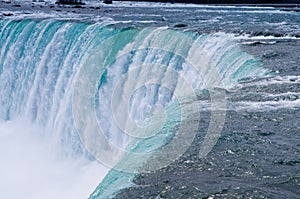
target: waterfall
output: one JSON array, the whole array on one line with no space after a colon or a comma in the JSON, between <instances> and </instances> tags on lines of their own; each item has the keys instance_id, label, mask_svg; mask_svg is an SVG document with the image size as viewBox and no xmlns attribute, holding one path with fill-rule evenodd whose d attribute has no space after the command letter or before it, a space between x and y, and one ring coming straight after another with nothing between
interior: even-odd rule
<instances>
[{"instance_id":1,"label":"waterfall","mask_svg":"<svg viewBox=\"0 0 300 199\"><path fill-rule=\"evenodd\" d=\"M233 40L233 36L225 33L205 34L201 35L197 33L172 30L166 27L154 28L119 28L107 23L94 23L46 19L38 19L16 20L11 19L0 21L0 121L14 120L24 118L44 129L42 136L51 137L59 142L66 157L86 156L92 159L97 159L108 166L123 168L129 166L135 160L134 156L124 161L124 154L118 154L122 151L139 153L146 153L157 150L175 136L169 129L179 128L178 123L189 118L189 114L193 107L181 110L182 103L187 104L195 99L198 91L219 87L230 89L242 78L265 76L269 72L260 66L260 62L250 55L242 51ZM112 170L94 192L91 198L106 198L116 193L117 189L130 185L125 183L133 176L121 171ZM115 154L114 160L106 162L105 153L99 149L108 151L107 155ZM140 163L145 163L150 156L146 156ZM104 133L99 136L98 130Z\"/></svg>"}]
</instances>

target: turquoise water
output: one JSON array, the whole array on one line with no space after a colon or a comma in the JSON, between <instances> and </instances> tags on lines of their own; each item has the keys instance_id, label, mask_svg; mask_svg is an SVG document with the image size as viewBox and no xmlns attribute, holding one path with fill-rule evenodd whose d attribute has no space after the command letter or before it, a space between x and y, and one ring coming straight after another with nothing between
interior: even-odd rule
<instances>
[{"instance_id":1,"label":"turquoise water","mask_svg":"<svg viewBox=\"0 0 300 199\"><path fill-rule=\"evenodd\" d=\"M42 20L33 19L17 20L0 21L0 118L5 121L23 117L44 128L45 136L51 136L60 142L66 157L84 156L95 159L113 168L89 198L110 198L123 188L133 186L131 182L136 173L143 172L149 168L149 172L158 165L147 165L154 155L162 156L161 150L179 135L188 140L192 141L194 134L186 135L180 131L198 108L196 96L201 90L222 87L229 90L242 78L266 76L270 72L262 67L259 60L244 52L240 48L233 40L233 36L225 33L203 34L173 30L166 27L156 28L117 28L108 22L98 23L89 23L48 19ZM121 157L110 161L110 157L103 156L102 149ZM188 143L177 152L181 154L190 145ZM174 154L170 159L176 158L179 154ZM196 130L196 126L192 126L190 131ZM103 134L99 134L99 125Z\"/></svg>"}]
</instances>

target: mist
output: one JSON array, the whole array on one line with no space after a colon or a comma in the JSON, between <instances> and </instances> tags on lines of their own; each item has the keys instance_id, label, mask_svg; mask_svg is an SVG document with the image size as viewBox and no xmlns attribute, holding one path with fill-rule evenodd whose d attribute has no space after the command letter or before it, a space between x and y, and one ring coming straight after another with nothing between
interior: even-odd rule
<instances>
[{"instance_id":1,"label":"mist","mask_svg":"<svg viewBox=\"0 0 300 199\"><path fill-rule=\"evenodd\" d=\"M0 122L0 155L1 159L0 166L0 198L21 199L80 199L87 198L101 181L108 171L107 168L95 161L91 161L84 158L67 158L63 156L61 152L63 148L51 138L42 137L44 129L18 119L18 121Z\"/></svg>"}]
</instances>

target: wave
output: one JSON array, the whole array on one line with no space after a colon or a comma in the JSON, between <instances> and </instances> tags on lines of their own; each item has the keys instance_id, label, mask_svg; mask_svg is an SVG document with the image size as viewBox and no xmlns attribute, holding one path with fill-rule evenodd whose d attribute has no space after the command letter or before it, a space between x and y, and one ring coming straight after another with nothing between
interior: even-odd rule
<instances>
[{"instance_id":1,"label":"wave","mask_svg":"<svg viewBox=\"0 0 300 199\"><path fill-rule=\"evenodd\" d=\"M236 35L236 38L242 40L253 40L264 41L273 40L277 41L284 40L296 40L300 39L300 35L298 34L286 34L280 33L270 32L252 31L254 32L249 32Z\"/></svg>"}]
</instances>

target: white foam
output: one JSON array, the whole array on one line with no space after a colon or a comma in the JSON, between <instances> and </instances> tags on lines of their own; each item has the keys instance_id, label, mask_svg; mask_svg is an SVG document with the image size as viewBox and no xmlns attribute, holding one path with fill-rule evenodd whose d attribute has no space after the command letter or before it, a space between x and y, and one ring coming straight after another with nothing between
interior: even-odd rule
<instances>
[{"instance_id":1,"label":"white foam","mask_svg":"<svg viewBox=\"0 0 300 199\"><path fill-rule=\"evenodd\" d=\"M262 79L261 80L256 82L252 82L252 81L248 83L239 84L239 86L244 87L250 87L254 85L257 86L265 86L273 84L296 84L300 83L300 75L291 76L293 75L288 75L286 76L275 76L270 78Z\"/></svg>"},{"instance_id":2,"label":"white foam","mask_svg":"<svg viewBox=\"0 0 300 199\"><path fill-rule=\"evenodd\" d=\"M284 93L275 94L267 93L259 93L267 97L284 97L287 96L285 97L290 96L300 96L300 93L294 92L288 92Z\"/></svg>"},{"instance_id":3,"label":"white foam","mask_svg":"<svg viewBox=\"0 0 300 199\"><path fill-rule=\"evenodd\" d=\"M243 41L245 42L240 42L240 44L249 45L256 44L256 43L268 45L276 44L278 42L274 41Z\"/></svg>"},{"instance_id":4,"label":"white foam","mask_svg":"<svg viewBox=\"0 0 300 199\"><path fill-rule=\"evenodd\" d=\"M233 103L229 109L238 111L242 111L253 112L251 111L259 112L263 112L267 110L269 111L274 110L282 109L286 108L291 109L299 109L300 107L300 99L298 99L293 101L287 100L272 101L254 102L241 102Z\"/></svg>"},{"instance_id":5,"label":"white foam","mask_svg":"<svg viewBox=\"0 0 300 199\"><path fill-rule=\"evenodd\" d=\"M243 34L245 35L240 35L235 37L236 40L251 40L252 43L253 40L265 42L263 41L267 40L300 40L300 38L294 37L296 36L292 36L286 35L287 36L276 37L271 35L267 36L252 36L249 34Z\"/></svg>"}]
</instances>

